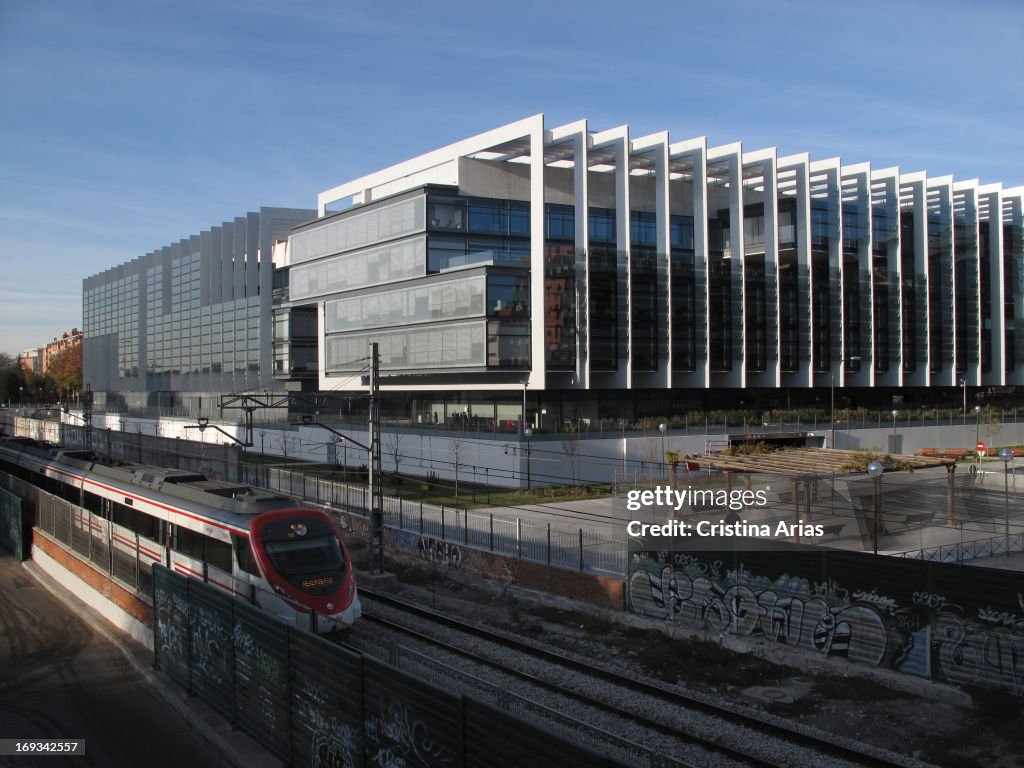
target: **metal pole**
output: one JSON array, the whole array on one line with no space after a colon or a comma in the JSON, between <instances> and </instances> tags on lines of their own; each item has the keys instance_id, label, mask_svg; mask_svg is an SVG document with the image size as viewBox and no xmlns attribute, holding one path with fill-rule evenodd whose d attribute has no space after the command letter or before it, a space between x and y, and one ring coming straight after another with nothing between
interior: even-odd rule
<instances>
[{"instance_id":1,"label":"metal pole","mask_svg":"<svg viewBox=\"0 0 1024 768\"><path fill-rule=\"evenodd\" d=\"M874 514L873 537L873 551L877 556L878 550L880 510L881 496L881 477L874 477Z\"/></svg>"},{"instance_id":2,"label":"metal pole","mask_svg":"<svg viewBox=\"0 0 1024 768\"><path fill-rule=\"evenodd\" d=\"M835 401L834 397L835 387L835 374L842 363L838 363L833 369L831 376L831 441L830 446L832 449L836 449L835 436Z\"/></svg>"},{"instance_id":3,"label":"metal pole","mask_svg":"<svg viewBox=\"0 0 1024 768\"><path fill-rule=\"evenodd\" d=\"M951 527L955 524L954 513L955 485L954 480L956 465L953 463L946 466L947 472L947 526Z\"/></svg>"},{"instance_id":4,"label":"metal pole","mask_svg":"<svg viewBox=\"0 0 1024 768\"><path fill-rule=\"evenodd\" d=\"M369 420L370 440L370 458L369 477L372 495L370 519L370 536L369 573L383 573L383 520L382 473L380 434L379 355L377 342L371 342L371 366Z\"/></svg>"},{"instance_id":5,"label":"metal pole","mask_svg":"<svg viewBox=\"0 0 1024 768\"><path fill-rule=\"evenodd\" d=\"M531 457L531 447L532 429L527 428L524 433L527 439L526 454L527 452L527 487L529 491L532 486Z\"/></svg>"},{"instance_id":6,"label":"metal pole","mask_svg":"<svg viewBox=\"0 0 1024 768\"><path fill-rule=\"evenodd\" d=\"M1009 461L1004 462L1004 487L1005 509L1005 556L1010 557L1010 534L1009 523L1010 519L1008 499L1009 479Z\"/></svg>"}]
</instances>

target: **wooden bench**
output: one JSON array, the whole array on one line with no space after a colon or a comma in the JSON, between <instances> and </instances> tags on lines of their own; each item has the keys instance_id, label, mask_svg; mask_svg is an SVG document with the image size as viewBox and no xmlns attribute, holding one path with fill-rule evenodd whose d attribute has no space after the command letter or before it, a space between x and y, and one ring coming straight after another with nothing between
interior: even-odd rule
<instances>
[{"instance_id":1,"label":"wooden bench","mask_svg":"<svg viewBox=\"0 0 1024 768\"><path fill-rule=\"evenodd\" d=\"M927 457L937 457L939 454L939 449L935 448L921 448L916 451L915 455Z\"/></svg>"},{"instance_id":2,"label":"wooden bench","mask_svg":"<svg viewBox=\"0 0 1024 768\"><path fill-rule=\"evenodd\" d=\"M932 521L937 514L933 512L922 512L918 513L908 514L904 516L904 524L908 526L914 523L923 523Z\"/></svg>"},{"instance_id":3,"label":"wooden bench","mask_svg":"<svg viewBox=\"0 0 1024 768\"><path fill-rule=\"evenodd\" d=\"M963 448L951 448L949 449L945 449L941 452L941 456L945 458L952 458L961 459L969 456L974 455L974 451Z\"/></svg>"}]
</instances>

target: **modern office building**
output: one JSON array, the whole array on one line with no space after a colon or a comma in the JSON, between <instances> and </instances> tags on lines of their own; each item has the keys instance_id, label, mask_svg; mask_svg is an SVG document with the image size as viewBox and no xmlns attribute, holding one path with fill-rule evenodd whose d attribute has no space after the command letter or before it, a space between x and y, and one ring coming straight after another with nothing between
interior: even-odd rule
<instances>
[{"instance_id":1,"label":"modern office building","mask_svg":"<svg viewBox=\"0 0 1024 768\"><path fill-rule=\"evenodd\" d=\"M278 308L281 317L275 320L275 307L285 296L283 285L275 286L274 245L285 240L294 226L315 217L315 210L262 208L83 280L83 383L98 408L135 411L176 410L213 415L220 394L259 390L284 390L284 381L295 376L316 375L315 336L308 310L305 319L293 322L287 309ZM275 322L285 334L276 347L272 344ZM309 335L306 341L298 337L304 324Z\"/></svg>"},{"instance_id":2,"label":"modern office building","mask_svg":"<svg viewBox=\"0 0 1024 768\"><path fill-rule=\"evenodd\" d=\"M525 423L554 429L566 421L677 413L688 407L729 408L744 404L821 404L833 384L878 402L897 394L924 402L941 390L1024 385L1024 189L888 168L745 148L739 143L709 148L705 137L675 141L665 132L637 137L625 126L594 132L585 121L550 128L538 114L321 192L316 219L296 228L288 243L289 301L317 308L320 390L361 390L371 342L379 343L386 407L416 422L476 418L517 429Z\"/></svg>"}]
</instances>

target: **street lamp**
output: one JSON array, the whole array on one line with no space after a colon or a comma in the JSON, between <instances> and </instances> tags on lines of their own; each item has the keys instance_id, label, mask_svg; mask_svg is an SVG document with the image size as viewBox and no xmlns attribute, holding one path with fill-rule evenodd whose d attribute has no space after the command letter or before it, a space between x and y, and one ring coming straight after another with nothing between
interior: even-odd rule
<instances>
[{"instance_id":1,"label":"street lamp","mask_svg":"<svg viewBox=\"0 0 1024 768\"><path fill-rule=\"evenodd\" d=\"M528 490L531 489L531 439L534 431L528 427L524 429L523 434L527 441L526 451L527 463L527 484Z\"/></svg>"},{"instance_id":2,"label":"street lamp","mask_svg":"<svg viewBox=\"0 0 1024 768\"><path fill-rule=\"evenodd\" d=\"M893 422L893 430L891 452L897 452L897 442L896 423L897 417L899 413L898 409L894 409L891 411Z\"/></svg>"},{"instance_id":3,"label":"street lamp","mask_svg":"<svg viewBox=\"0 0 1024 768\"><path fill-rule=\"evenodd\" d=\"M963 422L966 426L967 395L967 384L966 379L961 379L960 384L963 390Z\"/></svg>"},{"instance_id":4,"label":"street lamp","mask_svg":"<svg viewBox=\"0 0 1024 768\"><path fill-rule=\"evenodd\" d=\"M849 356L844 358L833 367L831 374L831 419L832 423L831 448L836 449L835 434L835 400L834 396L835 388L835 374L841 366L849 362L856 362L861 360L861 356Z\"/></svg>"},{"instance_id":5,"label":"street lamp","mask_svg":"<svg viewBox=\"0 0 1024 768\"><path fill-rule=\"evenodd\" d=\"M980 413L982 409L980 405L976 405L974 408L975 413L976 425L976 451L977 449L977 443L980 442ZM977 463L980 463L980 453L977 453Z\"/></svg>"},{"instance_id":6,"label":"street lamp","mask_svg":"<svg viewBox=\"0 0 1024 768\"><path fill-rule=\"evenodd\" d=\"M667 424L663 422L658 425L658 429L661 434L662 451L661 452L662 480L665 481L666 469L666 442Z\"/></svg>"},{"instance_id":7,"label":"street lamp","mask_svg":"<svg viewBox=\"0 0 1024 768\"><path fill-rule=\"evenodd\" d=\"M884 472L884 468L882 464L876 461L872 461L867 467L867 471L873 480L874 484L874 521L872 529L873 549L874 554L878 554L879 525L881 510L881 479Z\"/></svg>"},{"instance_id":8,"label":"street lamp","mask_svg":"<svg viewBox=\"0 0 1024 768\"><path fill-rule=\"evenodd\" d=\"M999 458L1004 464L1004 488L1005 510L1005 556L1009 558L1010 552L1009 512L1008 493L1008 485L1009 468L1013 458L1013 450L1007 447L1003 447L999 452Z\"/></svg>"}]
</instances>

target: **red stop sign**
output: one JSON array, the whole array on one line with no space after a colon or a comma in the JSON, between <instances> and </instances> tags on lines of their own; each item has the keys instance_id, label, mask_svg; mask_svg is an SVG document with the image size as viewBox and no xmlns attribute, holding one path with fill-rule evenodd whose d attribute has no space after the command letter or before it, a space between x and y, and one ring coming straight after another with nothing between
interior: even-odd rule
<instances>
[{"instance_id":1,"label":"red stop sign","mask_svg":"<svg viewBox=\"0 0 1024 768\"><path fill-rule=\"evenodd\" d=\"M977 441L976 448L979 455L984 455L986 448L984 441Z\"/></svg>"}]
</instances>

